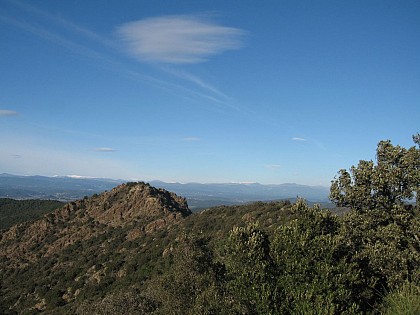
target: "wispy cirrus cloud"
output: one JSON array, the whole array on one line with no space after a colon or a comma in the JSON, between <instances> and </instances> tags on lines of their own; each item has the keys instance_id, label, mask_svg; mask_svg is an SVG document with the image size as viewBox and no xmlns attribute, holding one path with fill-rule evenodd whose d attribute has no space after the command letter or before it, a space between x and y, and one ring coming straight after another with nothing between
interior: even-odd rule
<instances>
[{"instance_id":1,"label":"wispy cirrus cloud","mask_svg":"<svg viewBox=\"0 0 420 315\"><path fill-rule=\"evenodd\" d=\"M99 52L82 44L80 44L61 35L57 32L48 30L44 27L41 26L34 23L29 23L25 21L10 17L0 15L0 21L10 25L14 26L41 38L45 40L49 41L57 45L61 46L70 51L97 61L101 61L102 63L112 67L118 66L118 62L109 57L105 54Z\"/></svg>"},{"instance_id":2,"label":"wispy cirrus cloud","mask_svg":"<svg viewBox=\"0 0 420 315\"><path fill-rule=\"evenodd\" d=\"M242 39L245 32L237 28L222 26L204 16L186 15L172 15L145 19L124 24L117 29L117 33L122 40L127 44L129 50L134 56L142 61L149 61L173 64L188 64L199 63L207 60L210 56L219 54L228 50L239 49L242 45Z\"/></svg>"},{"instance_id":3,"label":"wispy cirrus cloud","mask_svg":"<svg viewBox=\"0 0 420 315\"><path fill-rule=\"evenodd\" d=\"M113 148L107 147L101 147L97 148L92 149L97 152L106 152L104 153L116 152L117 150Z\"/></svg>"},{"instance_id":4,"label":"wispy cirrus cloud","mask_svg":"<svg viewBox=\"0 0 420 315\"><path fill-rule=\"evenodd\" d=\"M146 81L155 86L177 96L194 99L199 98L209 101L215 105L215 109L221 109L228 108L236 110L240 110L229 97L216 87L195 75L179 69L166 70L159 67L162 71L185 81L182 83L157 76L152 76L138 70L133 70L129 63L115 52L120 52L118 42L104 34L97 33L85 27L43 10L28 3L17 0L5 0L31 15L31 19L23 19L13 16L0 15L0 22L16 27L62 47L72 52L85 57L112 71L116 71L136 80ZM116 28L118 36L125 41L129 47L136 48L132 52L137 59L176 65L196 63L206 60L213 55L219 54L227 50L240 48L243 42L243 38L246 32L236 28L223 26L202 15L180 15L151 18L124 24ZM193 83L189 87L187 83Z\"/></svg>"},{"instance_id":5,"label":"wispy cirrus cloud","mask_svg":"<svg viewBox=\"0 0 420 315\"><path fill-rule=\"evenodd\" d=\"M293 141L299 141L303 142L308 141L307 139L299 137L294 137L290 139Z\"/></svg>"},{"instance_id":6,"label":"wispy cirrus cloud","mask_svg":"<svg viewBox=\"0 0 420 315\"><path fill-rule=\"evenodd\" d=\"M13 110L0 109L0 116L14 116L18 115L18 112L17 112Z\"/></svg>"},{"instance_id":7,"label":"wispy cirrus cloud","mask_svg":"<svg viewBox=\"0 0 420 315\"><path fill-rule=\"evenodd\" d=\"M215 87L208 83L203 81L202 79L192 74L185 71L183 71L179 69L161 68L162 70L175 76L179 78L193 83L201 88L218 96L224 99L229 100L230 98L225 94Z\"/></svg>"},{"instance_id":8,"label":"wispy cirrus cloud","mask_svg":"<svg viewBox=\"0 0 420 315\"><path fill-rule=\"evenodd\" d=\"M55 16L48 13L42 10L27 3L16 0L7 0L7 1L24 10L30 13L40 16L44 19L62 26L62 27L73 32L76 32L84 36L102 44L102 45L107 46L114 48L116 47L115 43L105 37L86 28L64 19L62 16Z\"/></svg>"}]
</instances>

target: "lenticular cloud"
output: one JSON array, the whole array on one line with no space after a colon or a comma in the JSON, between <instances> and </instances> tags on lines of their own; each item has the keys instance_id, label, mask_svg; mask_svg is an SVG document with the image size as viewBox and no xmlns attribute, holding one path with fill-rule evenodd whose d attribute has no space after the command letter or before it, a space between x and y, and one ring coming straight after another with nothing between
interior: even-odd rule
<instances>
[{"instance_id":1,"label":"lenticular cloud","mask_svg":"<svg viewBox=\"0 0 420 315\"><path fill-rule=\"evenodd\" d=\"M120 37L127 45L129 50L134 56L143 61L151 61L165 63L180 64L197 63L205 61L211 56L221 53L225 51L240 48L244 32L236 28L222 26L201 17L191 16L166 16L162 17L151 18L124 24L117 29L117 33Z\"/></svg>"}]
</instances>

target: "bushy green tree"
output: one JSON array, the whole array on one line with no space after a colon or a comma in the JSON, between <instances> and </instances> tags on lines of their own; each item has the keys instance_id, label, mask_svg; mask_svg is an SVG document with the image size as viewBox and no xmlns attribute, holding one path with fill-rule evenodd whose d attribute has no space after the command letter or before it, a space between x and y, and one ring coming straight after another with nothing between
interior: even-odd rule
<instances>
[{"instance_id":1,"label":"bushy green tree","mask_svg":"<svg viewBox=\"0 0 420 315\"><path fill-rule=\"evenodd\" d=\"M227 270L228 284L227 284L231 299L231 308L240 314L277 314L277 306L279 298L276 283L276 271L274 263L270 255L270 245L267 234L260 229L257 224L250 224L246 227L236 227L231 232L227 244L225 261Z\"/></svg>"},{"instance_id":2,"label":"bushy green tree","mask_svg":"<svg viewBox=\"0 0 420 315\"><path fill-rule=\"evenodd\" d=\"M393 290L407 281L414 284L420 284L420 221L418 208L420 177L420 137L418 133L413 139L417 145L406 149L402 147L392 145L390 141L382 141L378 144L376 165L371 161L360 161L357 167L352 166L349 172L341 169L339 177L332 182L330 198L339 206L346 206L353 209L344 216L340 230L340 235L346 243L352 262L356 264L362 275L364 285L360 287L360 304L364 310L371 309L379 305L383 297L389 290ZM416 198L416 205L408 204Z\"/></svg>"},{"instance_id":3,"label":"bushy green tree","mask_svg":"<svg viewBox=\"0 0 420 315\"><path fill-rule=\"evenodd\" d=\"M360 285L361 279L356 265L351 263L345 243L338 233L340 225L339 219L328 212L323 211L317 206L311 208L301 199L292 208L296 218L289 224L279 227L275 233L272 245L272 250L278 272L278 287L282 289L285 296L282 301L281 314L356 314L360 311L357 304L359 297L356 287Z\"/></svg>"},{"instance_id":4,"label":"bushy green tree","mask_svg":"<svg viewBox=\"0 0 420 315\"><path fill-rule=\"evenodd\" d=\"M361 303L365 309L378 304L387 291L392 290L406 281L420 284L420 218L412 211L408 211L406 207L400 205L396 205L389 211L374 209L361 213L353 209L344 216L340 231L340 235L346 243L348 252L351 257L351 261L356 264L362 275L364 285L361 289Z\"/></svg>"},{"instance_id":5,"label":"bushy green tree","mask_svg":"<svg viewBox=\"0 0 420 315\"><path fill-rule=\"evenodd\" d=\"M357 166L352 166L349 171L343 169L339 171L339 176L332 181L330 192L330 199L339 206L349 207L361 211L371 209L379 209L390 210L396 205L400 205L407 201L416 197L418 202L420 188L420 136L418 134L412 138L417 145L407 149L397 145L395 147L389 140L379 142L376 155L377 163L361 160Z\"/></svg>"},{"instance_id":6,"label":"bushy green tree","mask_svg":"<svg viewBox=\"0 0 420 315\"><path fill-rule=\"evenodd\" d=\"M208 245L208 239L204 237L185 234L179 238L178 247L174 248L167 258L174 261L168 272L151 281L148 290L148 295L155 301L158 307L154 314L192 314L196 315L226 314L225 301L222 282L224 275L223 267L217 262L213 256L213 252Z\"/></svg>"}]
</instances>

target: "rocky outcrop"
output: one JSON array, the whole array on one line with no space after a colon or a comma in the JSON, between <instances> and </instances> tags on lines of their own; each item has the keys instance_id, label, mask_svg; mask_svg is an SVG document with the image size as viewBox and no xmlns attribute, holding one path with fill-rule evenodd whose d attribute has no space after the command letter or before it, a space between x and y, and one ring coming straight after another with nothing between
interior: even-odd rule
<instances>
[{"instance_id":1,"label":"rocky outcrop","mask_svg":"<svg viewBox=\"0 0 420 315\"><path fill-rule=\"evenodd\" d=\"M16 225L0 234L0 261L7 261L10 266L22 266L41 257L49 256L62 250L78 241L84 241L102 234L112 227L129 227L127 234L127 239L137 239L144 233L150 233L167 228L191 214L185 199L165 190L155 188L142 182L123 184L99 195L69 203L52 213L46 215L37 221ZM0 270L6 267L0 265Z\"/></svg>"},{"instance_id":2,"label":"rocky outcrop","mask_svg":"<svg viewBox=\"0 0 420 315\"><path fill-rule=\"evenodd\" d=\"M158 189L143 183L128 183L119 186L111 190L93 198L88 201L86 207L86 211L89 216L101 223L109 225L120 225L138 219L144 219L169 216L170 217L174 216L179 218L187 216L192 213L189 209L185 198L180 197L175 194L162 189Z\"/></svg>"}]
</instances>

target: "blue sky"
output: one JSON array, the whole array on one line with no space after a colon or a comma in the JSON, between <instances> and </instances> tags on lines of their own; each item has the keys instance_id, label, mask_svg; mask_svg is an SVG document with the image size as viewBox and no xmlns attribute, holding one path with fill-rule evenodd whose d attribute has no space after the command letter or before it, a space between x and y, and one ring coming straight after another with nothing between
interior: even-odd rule
<instances>
[{"instance_id":1,"label":"blue sky","mask_svg":"<svg viewBox=\"0 0 420 315\"><path fill-rule=\"evenodd\" d=\"M420 1L165 1L25 1L3 0L0 4L0 172L30 175L73 175L129 179L189 182L254 182L278 184L288 182L313 185L328 185L338 170L358 163L359 159L374 159L376 146L380 140L390 139L393 143L408 147L412 145L411 136L420 130Z\"/></svg>"}]
</instances>

